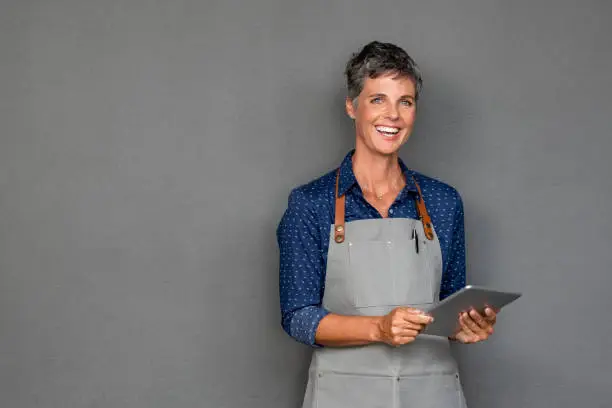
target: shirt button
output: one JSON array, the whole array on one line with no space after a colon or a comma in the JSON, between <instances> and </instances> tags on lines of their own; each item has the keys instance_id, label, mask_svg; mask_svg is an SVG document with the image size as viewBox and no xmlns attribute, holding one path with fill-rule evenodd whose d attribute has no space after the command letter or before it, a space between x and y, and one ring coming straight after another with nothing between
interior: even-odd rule
<instances>
[{"instance_id":1,"label":"shirt button","mask_svg":"<svg viewBox=\"0 0 612 408\"><path fill-rule=\"evenodd\" d=\"M393 212L393 209L389 209L388 213L389 211L389 214L393 214L394 210Z\"/></svg>"}]
</instances>

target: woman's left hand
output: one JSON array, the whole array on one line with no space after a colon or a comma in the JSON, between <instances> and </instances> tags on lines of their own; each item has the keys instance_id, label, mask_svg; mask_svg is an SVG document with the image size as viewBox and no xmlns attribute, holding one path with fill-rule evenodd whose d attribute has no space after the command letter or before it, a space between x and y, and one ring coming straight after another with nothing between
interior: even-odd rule
<instances>
[{"instance_id":1,"label":"woman's left hand","mask_svg":"<svg viewBox=\"0 0 612 408\"><path fill-rule=\"evenodd\" d=\"M496 313L492 308L488 307L485 310L485 315L483 316L473 309L468 312L461 313L459 317L460 329L451 339L466 344L481 342L487 339L492 335L494 331L493 327L496 322Z\"/></svg>"}]
</instances>

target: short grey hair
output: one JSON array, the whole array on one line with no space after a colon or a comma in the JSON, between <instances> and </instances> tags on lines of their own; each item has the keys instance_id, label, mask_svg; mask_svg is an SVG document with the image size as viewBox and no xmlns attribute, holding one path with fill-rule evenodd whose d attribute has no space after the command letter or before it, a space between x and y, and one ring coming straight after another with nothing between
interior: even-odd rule
<instances>
[{"instance_id":1,"label":"short grey hair","mask_svg":"<svg viewBox=\"0 0 612 408\"><path fill-rule=\"evenodd\" d=\"M346 66L345 73L347 84L348 97L355 103L357 98L363 89L364 84L366 77L372 78L376 78L382 75L391 73L401 77L408 77L414 82L415 88L415 100L418 100L423 86L423 82L420 70L415 62L403 49L396 45L389 43L385 43L374 41L362 47L360 52L353 54Z\"/></svg>"}]
</instances>

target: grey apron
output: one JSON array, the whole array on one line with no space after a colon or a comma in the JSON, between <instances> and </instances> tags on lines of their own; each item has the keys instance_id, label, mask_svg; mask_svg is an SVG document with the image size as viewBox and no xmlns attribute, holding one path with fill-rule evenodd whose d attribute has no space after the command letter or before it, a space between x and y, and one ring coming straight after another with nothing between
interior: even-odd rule
<instances>
[{"instance_id":1,"label":"grey apron","mask_svg":"<svg viewBox=\"0 0 612 408\"><path fill-rule=\"evenodd\" d=\"M440 245L426 210L418 184L417 207L421 221L410 219L367 219L344 223L344 196L338 197L338 180L336 180L336 224L331 228L323 306L333 313L344 315L385 315L399 305L425 309L438 300L442 271L442 262ZM419 335L414 342L398 347L380 344L352 347L324 347L315 349L311 361L303 408L466 408L456 362L452 356L448 339L436 336Z\"/></svg>"}]
</instances>

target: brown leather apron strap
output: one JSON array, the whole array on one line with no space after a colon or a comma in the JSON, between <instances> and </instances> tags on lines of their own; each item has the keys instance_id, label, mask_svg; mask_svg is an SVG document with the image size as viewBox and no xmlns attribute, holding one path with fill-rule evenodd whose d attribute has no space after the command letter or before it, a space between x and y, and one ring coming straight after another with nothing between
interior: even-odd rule
<instances>
[{"instance_id":1,"label":"brown leather apron strap","mask_svg":"<svg viewBox=\"0 0 612 408\"><path fill-rule=\"evenodd\" d=\"M418 192L418 197L416 201L417 213L422 222L425 234L429 241L434 239L434 234L431 219L427 211L426 206L424 202L422 193L421 189L414 176L411 177L414 182Z\"/></svg>"},{"instance_id":2,"label":"brown leather apron strap","mask_svg":"<svg viewBox=\"0 0 612 408\"><path fill-rule=\"evenodd\" d=\"M334 233L334 239L336 243L342 243L345 238L345 197L344 193L341 197L338 196L339 186L340 169L338 169L337 173L335 189L335 210Z\"/></svg>"},{"instance_id":3,"label":"brown leather apron strap","mask_svg":"<svg viewBox=\"0 0 612 408\"><path fill-rule=\"evenodd\" d=\"M334 232L334 239L336 243L340 243L344 242L345 236L345 195L340 196L338 195L339 187L340 169L338 169L336 178L335 191L335 209ZM434 234L431 219L426 208L421 189L414 176L412 177L418 192L418 196L416 201L417 213L422 222L425 235L428 240L434 240Z\"/></svg>"}]
</instances>

